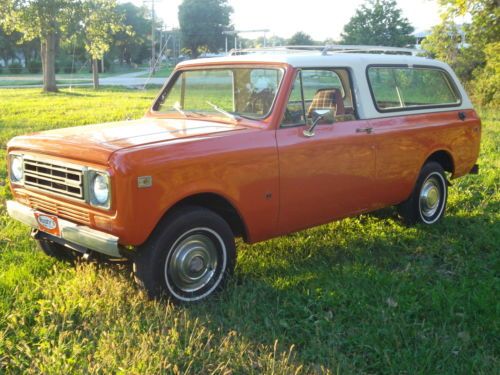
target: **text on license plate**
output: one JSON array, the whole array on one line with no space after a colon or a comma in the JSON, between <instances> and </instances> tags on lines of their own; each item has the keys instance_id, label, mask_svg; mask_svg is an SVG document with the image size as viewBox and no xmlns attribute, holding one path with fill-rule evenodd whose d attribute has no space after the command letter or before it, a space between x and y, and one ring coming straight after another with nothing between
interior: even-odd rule
<instances>
[{"instance_id":1,"label":"text on license plate","mask_svg":"<svg viewBox=\"0 0 500 375\"><path fill-rule=\"evenodd\" d=\"M47 214L38 212L34 213L38 225L38 229L42 231L60 237L60 230L57 216Z\"/></svg>"}]
</instances>

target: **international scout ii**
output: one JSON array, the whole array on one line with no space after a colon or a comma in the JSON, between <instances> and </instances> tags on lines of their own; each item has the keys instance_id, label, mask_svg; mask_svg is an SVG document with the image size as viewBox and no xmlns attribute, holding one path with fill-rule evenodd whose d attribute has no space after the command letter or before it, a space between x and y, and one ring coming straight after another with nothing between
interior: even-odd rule
<instances>
[{"instance_id":1,"label":"international scout ii","mask_svg":"<svg viewBox=\"0 0 500 375\"><path fill-rule=\"evenodd\" d=\"M8 145L9 176L14 200L7 202L8 213L14 218L32 227L34 237L47 254L58 257L96 252L112 257L132 259L136 277L151 297L166 296L177 302L191 302L205 299L222 287L234 268L236 259L235 236L252 243L396 204L406 223L434 224L443 216L447 200L448 178L454 178L476 172L481 130L480 121L459 81L449 66L439 61L408 55L397 49L374 47L360 50L328 47L322 51L286 49L240 52L227 57L186 61L178 65L143 119L46 131L13 138Z\"/></svg>"}]
</instances>

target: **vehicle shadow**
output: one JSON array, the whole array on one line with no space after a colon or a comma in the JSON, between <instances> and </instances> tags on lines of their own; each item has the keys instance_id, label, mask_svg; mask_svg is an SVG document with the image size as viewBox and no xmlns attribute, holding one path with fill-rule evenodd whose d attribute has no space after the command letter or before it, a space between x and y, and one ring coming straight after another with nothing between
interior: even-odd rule
<instances>
[{"instance_id":1,"label":"vehicle shadow","mask_svg":"<svg viewBox=\"0 0 500 375\"><path fill-rule=\"evenodd\" d=\"M197 321L217 337L227 337L235 334L256 348L273 347L277 341L279 351L288 352L293 345L294 362L319 372L327 368L336 371L339 367L351 373L363 367L366 371L377 373L396 361L400 369L412 370L412 363L405 364L405 356L424 354L427 344L412 327L415 321L424 322L422 327L436 333L456 328L444 328L448 323L446 313L432 299L442 299L442 303L454 305L460 301L453 301L442 288L449 283L460 284L463 277L459 268L475 259L479 253L493 253L500 235L497 223L487 217L479 216L470 217L448 216L441 223L433 227L418 226L411 229L392 223L393 211L387 210L388 220L380 220L372 215L364 215L361 219L341 221L251 246L241 245L239 260L240 264L225 290L206 302L175 307L190 319ZM117 264L109 262L99 262L99 267L113 270L119 274L132 274L131 263ZM385 229L363 233L361 229L364 225ZM436 360L445 362L449 360L444 357ZM463 297L455 291L455 298Z\"/></svg>"}]
</instances>

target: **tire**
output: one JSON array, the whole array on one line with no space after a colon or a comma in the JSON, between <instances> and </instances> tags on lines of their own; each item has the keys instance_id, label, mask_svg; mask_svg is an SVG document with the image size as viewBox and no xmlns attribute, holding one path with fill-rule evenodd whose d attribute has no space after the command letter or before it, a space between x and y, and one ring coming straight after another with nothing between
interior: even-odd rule
<instances>
[{"instance_id":1,"label":"tire","mask_svg":"<svg viewBox=\"0 0 500 375\"><path fill-rule=\"evenodd\" d=\"M428 162L423 167L418 178L413 191L409 199L399 205L398 210L404 221L408 225L413 225L419 223L430 225L436 223L443 217L446 206L448 194L448 185L443 167L438 162Z\"/></svg>"},{"instance_id":2,"label":"tire","mask_svg":"<svg viewBox=\"0 0 500 375\"><path fill-rule=\"evenodd\" d=\"M58 260L72 263L76 261L80 256L74 251L60 244L46 240L42 239L40 240L36 240L39 248L47 255L54 258L58 259Z\"/></svg>"},{"instance_id":3,"label":"tire","mask_svg":"<svg viewBox=\"0 0 500 375\"><path fill-rule=\"evenodd\" d=\"M187 206L176 210L170 214L159 224L145 244L139 246L134 263L134 268L136 280L146 291L150 298L156 298L166 297L177 303L186 303L200 301L212 295L221 289L234 270L236 255L234 236L227 222L218 215L205 208L193 206Z\"/></svg>"}]
</instances>

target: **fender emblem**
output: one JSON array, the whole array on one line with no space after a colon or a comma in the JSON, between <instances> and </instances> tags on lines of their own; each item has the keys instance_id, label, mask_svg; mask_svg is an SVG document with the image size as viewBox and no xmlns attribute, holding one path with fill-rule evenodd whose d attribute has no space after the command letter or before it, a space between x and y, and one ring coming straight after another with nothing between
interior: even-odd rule
<instances>
[{"instance_id":1,"label":"fender emblem","mask_svg":"<svg viewBox=\"0 0 500 375\"><path fill-rule=\"evenodd\" d=\"M141 176L137 178L137 184L138 188L148 188L152 186L152 176Z\"/></svg>"}]
</instances>

